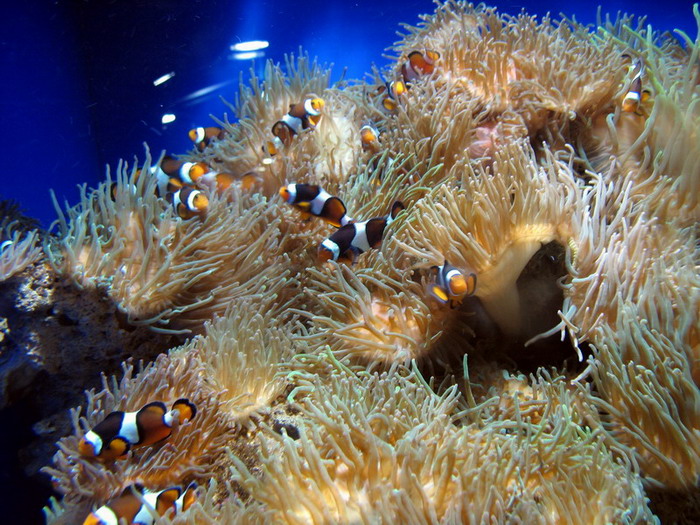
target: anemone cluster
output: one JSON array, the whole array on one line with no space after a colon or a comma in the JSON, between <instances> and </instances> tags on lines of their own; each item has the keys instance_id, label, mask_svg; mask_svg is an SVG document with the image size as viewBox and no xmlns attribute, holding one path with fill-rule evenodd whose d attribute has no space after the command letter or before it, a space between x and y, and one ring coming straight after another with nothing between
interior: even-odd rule
<instances>
[{"instance_id":1,"label":"anemone cluster","mask_svg":"<svg viewBox=\"0 0 700 525\"><path fill-rule=\"evenodd\" d=\"M700 473L700 244L700 43L658 34L627 16L586 28L573 21L499 14L495 9L448 0L406 32L394 47L394 64L369 80L329 85L330 71L303 55L289 58L285 68L268 62L264 76L241 86L232 119L222 118L220 137L184 157L231 175L233 182L225 191L209 191L207 212L183 220L156 192L156 178L140 176L154 160L149 157L139 166L120 165L115 177L83 193L80 203L61 214L59 233L44 249L58 275L80 287L101 289L131 324L180 335L184 342L140 369L126 363L122 380L104 378L103 390L88 392L87 404L72 411L73 433L60 440L53 464L45 468L62 498L46 509L49 523L76 523L135 482L156 490L197 481L197 501L184 512L161 517L163 523L630 523L657 522L648 498L664 491L693 496ZM153 399L169 403L185 396L197 405L198 417L176 429L171 439L112 463L94 462L78 453L78 440L112 410L135 410ZM316 248L334 229L317 218L305 219L277 193L288 183L315 184L341 199L355 220L385 216L398 199L406 206L384 232L381 244L347 264L317 259ZM272 156L265 148L273 128L291 106L313 97L326 101L316 127L297 134ZM460 272L477 276L474 295L445 304L428 293L434 269L447 261ZM406 79L405 67L415 52L437 57L431 70ZM11 237L18 259L33 261L35 238ZM371 147L362 147L361 129L369 123L380 133ZM9 267L4 249L0 263L3 278L22 269Z\"/></svg>"}]
</instances>

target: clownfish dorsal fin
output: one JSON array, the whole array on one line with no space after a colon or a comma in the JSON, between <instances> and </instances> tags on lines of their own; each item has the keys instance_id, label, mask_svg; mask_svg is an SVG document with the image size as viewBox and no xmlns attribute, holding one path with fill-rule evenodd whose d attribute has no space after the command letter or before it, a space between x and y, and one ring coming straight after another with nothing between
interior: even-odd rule
<instances>
[{"instance_id":1,"label":"clownfish dorsal fin","mask_svg":"<svg viewBox=\"0 0 700 525\"><path fill-rule=\"evenodd\" d=\"M166 405L160 401L154 401L143 406L138 412L147 412L145 411L157 413L163 416L167 411Z\"/></svg>"},{"instance_id":2,"label":"clownfish dorsal fin","mask_svg":"<svg viewBox=\"0 0 700 525\"><path fill-rule=\"evenodd\" d=\"M415 60L418 56L422 57L423 56L421 51L415 50L409 53L407 58L409 59L413 58Z\"/></svg>"},{"instance_id":3,"label":"clownfish dorsal fin","mask_svg":"<svg viewBox=\"0 0 700 525\"><path fill-rule=\"evenodd\" d=\"M136 493L142 495L144 494L145 488L141 483L133 483L124 488L120 496L130 496Z\"/></svg>"},{"instance_id":4,"label":"clownfish dorsal fin","mask_svg":"<svg viewBox=\"0 0 700 525\"><path fill-rule=\"evenodd\" d=\"M173 508L175 503L182 493L182 489L178 486L165 489L158 494L156 501L155 510L162 517L169 509Z\"/></svg>"},{"instance_id":5,"label":"clownfish dorsal fin","mask_svg":"<svg viewBox=\"0 0 700 525\"><path fill-rule=\"evenodd\" d=\"M180 424L184 423L185 420L191 420L195 417L197 413L197 409L195 404L191 403L187 398L181 398L173 403L172 409L173 411L177 410L179 415L178 414L178 419Z\"/></svg>"}]
</instances>

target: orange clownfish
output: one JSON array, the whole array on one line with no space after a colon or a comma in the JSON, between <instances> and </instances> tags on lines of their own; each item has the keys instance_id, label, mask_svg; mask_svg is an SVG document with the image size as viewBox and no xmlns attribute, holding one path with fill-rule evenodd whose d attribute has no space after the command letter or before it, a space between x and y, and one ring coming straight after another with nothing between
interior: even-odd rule
<instances>
[{"instance_id":1,"label":"orange clownfish","mask_svg":"<svg viewBox=\"0 0 700 525\"><path fill-rule=\"evenodd\" d=\"M166 179L172 184L173 179L179 181L180 185L191 185L202 184L214 189L224 190L230 186L233 182L234 178L231 174L214 171L206 164L202 162L189 162L178 160L170 156L165 156L159 166L152 168L152 170L159 179L159 190L162 181Z\"/></svg>"},{"instance_id":2,"label":"orange clownfish","mask_svg":"<svg viewBox=\"0 0 700 525\"><path fill-rule=\"evenodd\" d=\"M418 51L413 51L409 54L407 60L401 65L401 73L405 83L410 83L424 75L429 75L433 73L435 69L435 62L440 58L440 54L436 51L426 50L425 53Z\"/></svg>"},{"instance_id":3,"label":"orange clownfish","mask_svg":"<svg viewBox=\"0 0 700 525\"><path fill-rule=\"evenodd\" d=\"M325 105L325 101L321 98L308 98L303 102L290 105L290 111L273 125L271 129L274 138L263 146L263 150L273 157L276 154L285 147L289 147L294 136L305 130L313 130L318 124L322 115L321 113Z\"/></svg>"},{"instance_id":4,"label":"orange clownfish","mask_svg":"<svg viewBox=\"0 0 700 525\"><path fill-rule=\"evenodd\" d=\"M219 172L211 170L204 173L195 180L197 184L206 186L212 190L224 190L230 187L233 183L235 179L232 174Z\"/></svg>"},{"instance_id":5,"label":"orange clownfish","mask_svg":"<svg viewBox=\"0 0 700 525\"><path fill-rule=\"evenodd\" d=\"M406 92L407 88L406 84L402 81L398 80L397 81L387 82L377 90L377 93L387 93L382 99L382 104L385 109L389 111L393 111L396 110L399 97Z\"/></svg>"},{"instance_id":6,"label":"orange clownfish","mask_svg":"<svg viewBox=\"0 0 700 525\"><path fill-rule=\"evenodd\" d=\"M650 91L642 89L642 78L644 75L645 69L642 60L638 59L634 64L633 69L636 72L632 80L630 88L624 97L621 105L623 113L624 112L634 113L641 116L643 115L643 109L641 105L650 98Z\"/></svg>"},{"instance_id":7,"label":"orange clownfish","mask_svg":"<svg viewBox=\"0 0 700 525\"><path fill-rule=\"evenodd\" d=\"M451 265L445 260L444 264L440 266L432 266L431 271L435 272L432 282L427 285L427 289L430 294L440 302L444 304L450 303L451 305L460 301L465 297L473 295L476 288L476 274L470 273L466 276L459 270L455 267Z\"/></svg>"},{"instance_id":8,"label":"orange clownfish","mask_svg":"<svg viewBox=\"0 0 700 525\"><path fill-rule=\"evenodd\" d=\"M216 127L199 127L189 131L189 137L195 145L198 151L202 152L210 143L214 139L220 140L225 137L225 132L222 128Z\"/></svg>"},{"instance_id":9,"label":"orange clownfish","mask_svg":"<svg viewBox=\"0 0 700 525\"><path fill-rule=\"evenodd\" d=\"M372 248L377 248L381 243L385 229L396 217L401 210L406 209L401 201L395 201L389 215L370 219L366 221L347 224L339 229L318 246L318 257L321 262L332 260L353 262L358 255Z\"/></svg>"},{"instance_id":10,"label":"orange clownfish","mask_svg":"<svg viewBox=\"0 0 700 525\"><path fill-rule=\"evenodd\" d=\"M154 170L156 175L160 176L158 168L170 178L176 178L184 184L194 184L205 174L211 170L206 164L199 162L193 162L178 160L171 156L166 155L163 159L158 167Z\"/></svg>"},{"instance_id":11,"label":"orange clownfish","mask_svg":"<svg viewBox=\"0 0 700 525\"><path fill-rule=\"evenodd\" d=\"M379 148L379 138L380 132L372 123L366 124L360 128L360 134L361 144L364 151L370 150L374 152L377 152Z\"/></svg>"},{"instance_id":12,"label":"orange clownfish","mask_svg":"<svg viewBox=\"0 0 700 525\"><path fill-rule=\"evenodd\" d=\"M333 226L339 228L348 224L354 220L346 215L346 208L342 200L337 197L331 195L318 185L304 184L289 184L280 188L279 192L284 201L294 206L302 211L302 218L307 219L312 215L321 218Z\"/></svg>"},{"instance_id":13,"label":"orange clownfish","mask_svg":"<svg viewBox=\"0 0 700 525\"><path fill-rule=\"evenodd\" d=\"M173 405L172 410L167 411L165 404L159 401L149 403L136 412L115 411L106 416L104 420L91 429L81 440L78 447L79 451L83 456L94 457L102 461L110 461L124 456L132 446L139 447L151 445L165 439L171 435L174 422L181 424L186 420L194 418L196 414L196 406L186 399L178 399Z\"/></svg>"},{"instance_id":14,"label":"orange clownfish","mask_svg":"<svg viewBox=\"0 0 700 525\"><path fill-rule=\"evenodd\" d=\"M131 485L124 490L121 495L111 500L106 504L89 514L82 525L118 525L123 522L129 525L154 525L157 516L163 516L172 508L174 515L187 510L195 502L197 485L193 482L184 491L178 486L172 487L159 491L152 492L145 490L143 486L139 484Z\"/></svg>"},{"instance_id":15,"label":"orange clownfish","mask_svg":"<svg viewBox=\"0 0 700 525\"><path fill-rule=\"evenodd\" d=\"M165 198L174 209L178 216L184 219L189 219L195 216L203 213L207 210L209 203L208 197L201 191L189 186L185 186L174 192L168 193Z\"/></svg>"}]
</instances>

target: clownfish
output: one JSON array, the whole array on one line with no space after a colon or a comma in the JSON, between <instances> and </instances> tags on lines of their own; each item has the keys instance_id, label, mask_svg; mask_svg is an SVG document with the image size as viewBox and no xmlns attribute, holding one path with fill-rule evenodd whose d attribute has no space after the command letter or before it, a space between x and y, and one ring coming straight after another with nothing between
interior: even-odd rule
<instances>
[{"instance_id":1,"label":"clownfish","mask_svg":"<svg viewBox=\"0 0 700 525\"><path fill-rule=\"evenodd\" d=\"M218 127L198 127L189 131L188 135L194 144L198 151L202 152L210 143L212 139L216 138L218 141L225 137L225 130Z\"/></svg>"},{"instance_id":2,"label":"clownfish","mask_svg":"<svg viewBox=\"0 0 700 525\"><path fill-rule=\"evenodd\" d=\"M201 162L193 162L178 160L171 156L166 155L161 162L160 165L155 168L154 172L157 176L161 176L158 170L162 171L169 178L176 178L184 184L194 184L205 174L210 171L209 167L205 164Z\"/></svg>"},{"instance_id":3,"label":"clownfish","mask_svg":"<svg viewBox=\"0 0 700 525\"><path fill-rule=\"evenodd\" d=\"M178 486L172 487L159 491L152 492L144 489L143 485L137 484L131 485L124 490L121 495L111 500L106 504L89 514L82 525L117 525L124 522L128 525L153 525L156 519L155 515L164 516L170 509L174 509L174 515L185 511L195 502L197 484L193 482L184 491Z\"/></svg>"},{"instance_id":4,"label":"clownfish","mask_svg":"<svg viewBox=\"0 0 700 525\"><path fill-rule=\"evenodd\" d=\"M382 104L385 109L389 111L396 111L398 98L407 91L407 86L403 81L397 80L398 81L387 82L376 91L379 93L386 93L382 100Z\"/></svg>"},{"instance_id":5,"label":"clownfish","mask_svg":"<svg viewBox=\"0 0 700 525\"><path fill-rule=\"evenodd\" d=\"M634 113L641 116L643 115L643 111L641 104L647 101L650 97L650 91L642 89L642 78L644 75L645 69L642 60L638 59L634 64L633 68L636 72L632 80L630 88L624 97L621 106L622 111L627 112Z\"/></svg>"},{"instance_id":6,"label":"clownfish","mask_svg":"<svg viewBox=\"0 0 700 525\"><path fill-rule=\"evenodd\" d=\"M177 190L166 195L166 200L174 209L178 216L184 219L189 219L206 211L209 204L209 198L201 191L189 186L185 186Z\"/></svg>"},{"instance_id":7,"label":"clownfish","mask_svg":"<svg viewBox=\"0 0 700 525\"><path fill-rule=\"evenodd\" d=\"M271 129L274 138L263 146L263 151L267 152L269 155L274 156L285 147L289 147L294 136L305 130L312 130L318 125L325 102L322 98L308 98L303 102L290 105L290 111L273 125Z\"/></svg>"},{"instance_id":8,"label":"clownfish","mask_svg":"<svg viewBox=\"0 0 700 525\"><path fill-rule=\"evenodd\" d=\"M360 137L362 148L365 151L370 150L374 152L378 151L379 147L379 137L380 133L378 129L372 124L366 124L360 128Z\"/></svg>"},{"instance_id":9,"label":"clownfish","mask_svg":"<svg viewBox=\"0 0 700 525\"><path fill-rule=\"evenodd\" d=\"M178 399L173 405L172 410L167 411L165 404L159 401L149 403L136 412L115 411L107 415L104 420L91 429L80 441L78 447L79 451L83 456L94 457L102 461L110 461L123 456L133 447L141 447L151 445L165 439L171 435L173 424L177 421L180 425L186 420L195 418L196 412L196 406L186 399Z\"/></svg>"},{"instance_id":10,"label":"clownfish","mask_svg":"<svg viewBox=\"0 0 700 525\"><path fill-rule=\"evenodd\" d=\"M435 299L444 304L457 302L461 301L464 297L473 295L476 289L476 274L470 273L466 276L459 270L455 267L451 265L445 260L444 264L440 266L433 266L430 268L435 274L432 281L427 286L427 290Z\"/></svg>"},{"instance_id":11,"label":"clownfish","mask_svg":"<svg viewBox=\"0 0 700 525\"><path fill-rule=\"evenodd\" d=\"M157 178L155 193L158 197L164 197L169 193L174 192L181 188L183 184L178 177L170 177L161 169L157 166L151 166L150 171L151 175ZM117 182L112 182L110 186L110 196L113 202L115 201L117 196L117 191L119 186ZM134 179L136 183L142 175L143 171L142 169L137 169ZM135 191L135 186L131 185L132 191Z\"/></svg>"},{"instance_id":12,"label":"clownfish","mask_svg":"<svg viewBox=\"0 0 700 525\"><path fill-rule=\"evenodd\" d=\"M340 260L352 262L360 254L372 248L376 248L381 244L385 228L395 219L399 212L405 208L402 202L395 200L389 215L370 219L366 221L347 224L339 229L318 246L318 257L320 262L331 260L336 261Z\"/></svg>"},{"instance_id":13,"label":"clownfish","mask_svg":"<svg viewBox=\"0 0 700 525\"><path fill-rule=\"evenodd\" d=\"M342 200L337 197L331 195L318 185L304 184L289 184L280 188L279 193L283 200L301 210L303 219L308 219L311 215L319 217L337 228L344 226L354 221L346 215L346 208Z\"/></svg>"},{"instance_id":14,"label":"clownfish","mask_svg":"<svg viewBox=\"0 0 700 525\"><path fill-rule=\"evenodd\" d=\"M435 69L435 62L440 58L440 54L436 51L426 50L425 53L418 51L413 51L409 54L407 60L401 65L401 73L405 83L410 83L424 75L429 75L433 73Z\"/></svg>"},{"instance_id":15,"label":"clownfish","mask_svg":"<svg viewBox=\"0 0 700 525\"><path fill-rule=\"evenodd\" d=\"M195 183L206 186L213 190L224 190L230 187L233 183L235 179L232 174L219 172L211 170L204 173L195 180Z\"/></svg>"}]
</instances>

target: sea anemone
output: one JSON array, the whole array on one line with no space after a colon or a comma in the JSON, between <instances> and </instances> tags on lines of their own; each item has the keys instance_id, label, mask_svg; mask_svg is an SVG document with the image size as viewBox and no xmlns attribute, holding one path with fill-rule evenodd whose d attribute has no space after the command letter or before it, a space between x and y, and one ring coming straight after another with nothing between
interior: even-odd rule
<instances>
[{"instance_id":1,"label":"sea anemone","mask_svg":"<svg viewBox=\"0 0 700 525\"><path fill-rule=\"evenodd\" d=\"M58 238L47 243L51 260L66 282L101 291L114 302L130 323L195 336L134 375L130 364L120 384L105 379L102 393L89 392L87 412L73 411L74 433L62 439L49 474L64 497L65 515L83 515L136 480L155 486L213 479L190 510L172 520L233 523L434 522L655 522L646 501L651 490L675 490L688 495L700 476L700 365L698 210L699 125L697 42L671 43L628 17L602 23L595 34L574 22L498 14L494 9L448 0L396 44L397 62L367 83L329 85L329 71L304 56L287 58L287 72L270 62L242 91L223 136L190 156L235 177L230 189L210 192L207 212L182 220L155 192L155 181L122 164L114 180L82 193L81 202L60 216ZM124 461L104 465L77 455L78 437L113 409L133 410L154 399L170 402L181 396L196 401L201 412L161 446L131 452ZM314 183L343 200L354 221L386 216L398 200L406 206L383 231L382 242L346 263L318 262L316 246L334 230L316 217L306 220L277 193L287 183ZM294 105L312 95L326 100L319 125L298 135L274 156L264 152L273 125ZM414 78L387 108L384 80L400 80L409 53L439 52L434 72ZM473 296L444 300L435 292L435 267L447 264L476 279ZM651 94L634 113L621 107L636 67ZM369 120L381 130L376 145L362 149L359 130ZM532 349L543 340L557 350L546 361Z\"/></svg>"},{"instance_id":2,"label":"sea anemone","mask_svg":"<svg viewBox=\"0 0 700 525\"><path fill-rule=\"evenodd\" d=\"M85 416L81 418L79 409L72 412L74 435L62 439L54 459L54 466L45 468L45 472L51 476L54 488L63 494L63 504L78 508L87 516L91 505L99 506L123 491L126 486L137 482L153 489L182 484L195 479L206 478L212 474L223 451L223 445L233 438L234 427L223 415L220 401L201 381L205 371L191 351L169 356L162 355L135 376L132 365L125 365L123 378L119 381L103 377L103 389L99 392L89 391ZM126 459L106 464L83 457L78 450L78 443L81 437L111 412L117 410L135 411L151 401L162 401L169 407L175 399L186 397L198 407L195 418L182 424L163 445L130 452Z\"/></svg>"},{"instance_id":3,"label":"sea anemone","mask_svg":"<svg viewBox=\"0 0 700 525\"><path fill-rule=\"evenodd\" d=\"M295 281L288 278L284 263L292 249L284 244L286 238L278 226L282 220L279 208L269 206L265 198L248 194L238 186L230 188L226 196L211 195L206 216L185 221L176 216L155 193L155 177L140 176L136 169L128 170L124 164L118 171L116 183L108 182L89 192L82 190L81 203L67 210L67 217L61 214L60 223L61 236L51 253L52 262L60 274L68 276L81 287L102 287L133 325L147 325L156 330L185 333L202 326L204 321L224 313L231 301L258 294L263 289L269 294L280 294L286 288L293 288ZM148 172L148 158L141 171Z\"/></svg>"}]
</instances>

